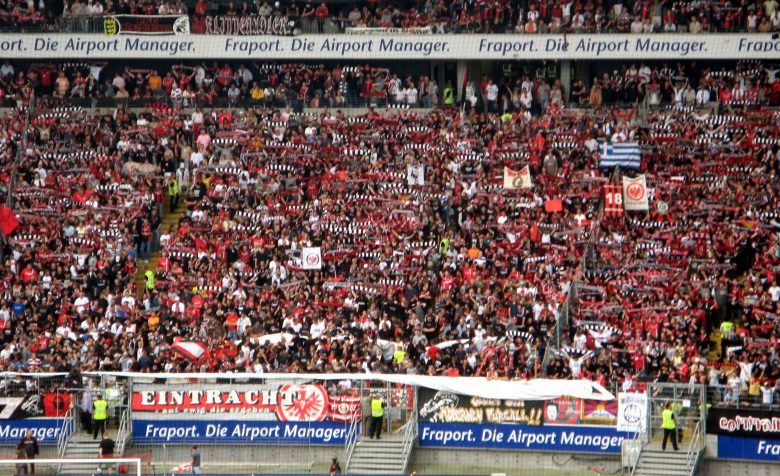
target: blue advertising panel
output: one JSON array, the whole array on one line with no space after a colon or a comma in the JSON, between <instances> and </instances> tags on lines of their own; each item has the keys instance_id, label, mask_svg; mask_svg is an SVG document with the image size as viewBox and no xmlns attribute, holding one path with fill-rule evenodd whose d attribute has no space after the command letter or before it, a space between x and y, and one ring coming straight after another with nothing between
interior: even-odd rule
<instances>
[{"instance_id":1,"label":"blue advertising panel","mask_svg":"<svg viewBox=\"0 0 780 476\"><path fill-rule=\"evenodd\" d=\"M160 443L173 444L203 443L224 444L239 442L253 444L289 444L344 445L349 424L326 421L316 422L296 422L241 420L133 420L132 425L133 442L140 444L156 444Z\"/></svg>"},{"instance_id":2,"label":"blue advertising panel","mask_svg":"<svg viewBox=\"0 0 780 476\"><path fill-rule=\"evenodd\" d=\"M613 427L567 426L535 426L525 425L442 423L420 422L418 427L419 445L425 447L442 447L517 450L578 452L595 453L620 453L623 439L629 437L628 433L618 431Z\"/></svg>"},{"instance_id":3,"label":"blue advertising panel","mask_svg":"<svg viewBox=\"0 0 780 476\"><path fill-rule=\"evenodd\" d=\"M26 419L4 419L0 420L0 445L17 445L26 434L28 430L32 430L34 435L40 445L50 445L57 444L60 431L60 426L62 423L62 419L52 418L28 418Z\"/></svg>"},{"instance_id":4,"label":"blue advertising panel","mask_svg":"<svg viewBox=\"0 0 780 476\"><path fill-rule=\"evenodd\" d=\"M718 450L717 454L718 458L727 459L736 459L769 462L780 463L780 440L732 436L724 435L718 435Z\"/></svg>"}]
</instances>

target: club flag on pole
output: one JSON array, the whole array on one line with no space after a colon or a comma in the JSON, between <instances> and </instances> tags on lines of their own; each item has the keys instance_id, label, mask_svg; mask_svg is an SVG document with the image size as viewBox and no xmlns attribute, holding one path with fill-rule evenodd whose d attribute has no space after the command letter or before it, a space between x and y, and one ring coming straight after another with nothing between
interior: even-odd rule
<instances>
[{"instance_id":1,"label":"club flag on pole","mask_svg":"<svg viewBox=\"0 0 780 476\"><path fill-rule=\"evenodd\" d=\"M648 194L645 175L640 175L635 178L630 178L623 175L623 205L625 210L646 211L649 209Z\"/></svg>"},{"instance_id":2,"label":"club flag on pole","mask_svg":"<svg viewBox=\"0 0 780 476\"><path fill-rule=\"evenodd\" d=\"M509 190L532 188L533 185L530 173L530 169L528 164L519 171L514 171L504 166L504 189Z\"/></svg>"},{"instance_id":3,"label":"club flag on pole","mask_svg":"<svg viewBox=\"0 0 780 476\"><path fill-rule=\"evenodd\" d=\"M5 236L6 236L12 233L20 226L20 223L11 209L4 206L0 206L0 229Z\"/></svg>"},{"instance_id":4,"label":"club flag on pole","mask_svg":"<svg viewBox=\"0 0 780 476\"><path fill-rule=\"evenodd\" d=\"M207 349L203 343L191 341L180 341L171 345L171 349L183 357L193 362L196 362L207 353Z\"/></svg>"},{"instance_id":5,"label":"club flag on pole","mask_svg":"<svg viewBox=\"0 0 780 476\"><path fill-rule=\"evenodd\" d=\"M599 168L610 168L615 166L619 166L623 168L636 170L640 169L641 163L641 150L639 144L635 142L629 143L606 143L601 145L599 149L600 153L600 159Z\"/></svg>"}]
</instances>

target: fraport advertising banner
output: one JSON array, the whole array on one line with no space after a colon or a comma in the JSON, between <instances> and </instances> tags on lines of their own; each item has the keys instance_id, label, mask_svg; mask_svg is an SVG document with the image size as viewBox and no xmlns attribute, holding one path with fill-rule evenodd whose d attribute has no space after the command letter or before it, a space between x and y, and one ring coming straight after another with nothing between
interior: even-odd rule
<instances>
[{"instance_id":1,"label":"fraport advertising banner","mask_svg":"<svg viewBox=\"0 0 780 476\"><path fill-rule=\"evenodd\" d=\"M169 444L210 443L219 444L240 443L244 444L331 445L344 445L349 424L330 422L285 422L242 420L223 420L217 421L195 420L132 420L133 442L140 444Z\"/></svg>"},{"instance_id":2,"label":"fraport advertising banner","mask_svg":"<svg viewBox=\"0 0 780 476\"><path fill-rule=\"evenodd\" d=\"M771 34L722 34L700 35L678 34L644 34L500 35L427 35L405 34L268 36L216 35L187 35L151 37L143 35L109 36L98 34L41 34L0 34L0 55L5 59L26 59L33 57L44 59L193 59L282 60L299 59L326 60L373 60L377 58L404 60L543 60L556 59L589 60L662 59L667 61L705 59L776 59L780 54L780 39L773 39Z\"/></svg>"},{"instance_id":3,"label":"fraport advertising banner","mask_svg":"<svg viewBox=\"0 0 780 476\"><path fill-rule=\"evenodd\" d=\"M620 453L622 440L629 435L620 433L613 427L567 426L546 426L538 427L522 425L500 424L487 425L420 422L418 430L420 447L443 447L512 450L607 453Z\"/></svg>"},{"instance_id":4,"label":"fraport advertising banner","mask_svg":"<svg viewBox=\"0 0 780 476\"><path fill-rule=\"evenodd\" d=\"M0 420L0 445L4 446L13 445L17 445L30 429L40 445L52 445L57 444L63 419L51 418L30 418L26 419Z\"/></svg>"},{"instance_id":5,"label":"fraport advertising banner","mask_svg":"<svg viewBox=\"0 0 780 476\"><path fill-rule=\"evenodd\" d=\"M204 384L183 386L159 385L134 385L131 401L133 440L140 443L162 443L173 444L204 443L227 444L233 442L260 444L308 444L343 445L350 422L360 418L360 397L355 394L330 394L323 385L311 384L300 385L248 384L226 386Z\"/></svg>"},{"instance_id":6,"label":"fraport advertising banner","mask_svg":"<svg viewBox=\"0 0 780 476\"><path fill-rule=\"evenodd\" d=\"M742 437L722 435L718 435L718 449L717 454L718 458L727 459L734 459L780 463L780 440Z\"/></svg>"},{"instance_id":7,"label":"fraport advertising banner","mask_svg":"<svg viewBox=\"0 0 780 476\"><path fill-rule=\"evenodd\" d=\"M581 406L578 401L562 399L547 402L489 399L461 395L446 391L438 391L421 388L418 392L418 434L420 446L462 448L600 453L620 453L622 440L629 435L617 431L614 426L604 427L564 424L559 423L577 423Z\"/></svg>"}]
</instances>

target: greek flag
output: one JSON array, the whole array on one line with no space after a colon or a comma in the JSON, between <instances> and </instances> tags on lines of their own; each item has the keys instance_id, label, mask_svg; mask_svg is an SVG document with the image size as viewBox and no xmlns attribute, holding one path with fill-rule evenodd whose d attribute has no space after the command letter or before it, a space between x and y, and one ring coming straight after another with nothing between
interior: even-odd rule
<instances>
[{"instance_id":1,"label":"greek flag","mask_svg":"<svg viewBox=\"0 0 780 476\"><path fill-rule=\"evenodd\" d=\"M640 169L641 150L638 143L606 143L600 146L600 168L608 168L618 166L629 169Z\"/></svg>"}]
</instances>

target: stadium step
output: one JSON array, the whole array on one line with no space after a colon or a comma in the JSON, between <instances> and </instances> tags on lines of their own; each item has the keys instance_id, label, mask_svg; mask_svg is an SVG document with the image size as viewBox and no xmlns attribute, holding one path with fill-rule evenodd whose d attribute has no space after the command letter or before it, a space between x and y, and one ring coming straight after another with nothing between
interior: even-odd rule
<instances>
[{"instance_id":1,"label":"stadium step","mask_svg":"<svg viewBox=\"0 0 780 476\"><path fill-rule=\"evenodd\" d=\"M99 449L100 437L93 439L92 434L80 431L72 435L68 440L63 457L69 459L78 459L99 458ZM73 464L65 464L58 468L57 474L82 474L90 475L105 472L95 464ZM109 437L116 438L116 429L108 429Z\"/></svg>"},{"instance_id":2,"label":"stadium step","mask_svg":"<svg viewBox=\"0 0 780 476\"><path fill-rule=\"evenodd\" d=\"M355 446L347 469L347 473L358 474L399 474L403 473L406 465L406 459L403 452L404 442L402 438L399 438L394 435L389 435L388 437L378 440L362 436L360 438Z\"/></svg>"},{"instance_id":3,"label":"stadium step","mask_svg":"<svg viewBox=\"0 0 780 476\"><path fill-rule=\"evenodd\" d=\"M681 451L646 449L640 455L634 475L639 476L690 476L694 469L689 463L686 451Z\"/></svg>"},{"instance_id":4,"label":"stadium step","mask_svg":"<svg viewBox=\"0 0 780 476\"><path fill-rule=\"evenodd\" d=\"M144 273L149 270L156 272L156 262L161 256L160 249L151 253L148 263L138 259L136 263L137 269L135 279L137 286L137 298L143 300L146 279ZM168 204L167 195L166 197L162 221L160 225L160 233L167 231L170 227L178 225L181 216L185 214L187 208L186 205L187 195L183 194L176 209L171 214Z\"/></svg>"}]
</instances>

